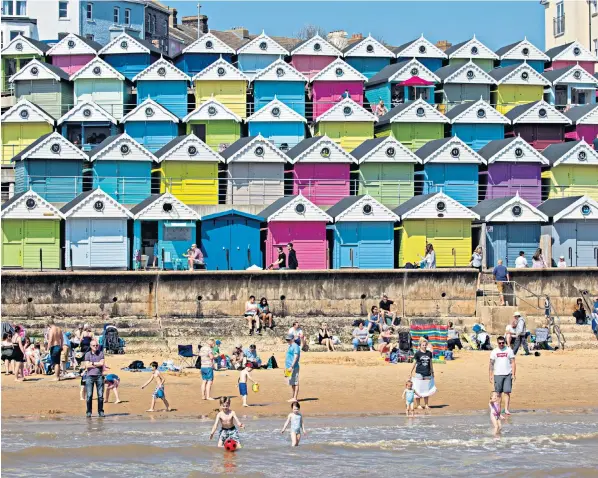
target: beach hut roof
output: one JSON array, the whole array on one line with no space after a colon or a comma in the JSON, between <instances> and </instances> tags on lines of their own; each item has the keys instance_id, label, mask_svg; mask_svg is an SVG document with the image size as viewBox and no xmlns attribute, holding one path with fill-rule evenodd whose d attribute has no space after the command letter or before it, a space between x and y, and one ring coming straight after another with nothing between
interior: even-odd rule
<instances>
[{"instance_id":1,"label":"beach hut roof","mask_svg":"<svg viewBox=\"0 0 598 478\"><path fill-rule=\"evenodd\" d=\"M246 121L249 123L266 122L270 123L293 122L299 122L306 123L306 119L301 115L284 103L278 100L275 95L274 99L248 117Z\"/></svg>"},{"instance_id":2,"label":"beach hut roof","mask_svg":"<svg viewBox=\"0 0 598 478\"><path fill-rule=\"evenodd\" d=\"M408 80L413 77L417 77L429 82L436 83L440 83L440 78L416 59L410 59L386 66L376 74L369 79L366 86L369 87L390 82L399 82Z\"/></svg>"},{"instance_id":3,"label":"beach hut roof","mask_svg":"<svg viewBox=\"0 0 598 478\"><path fill-rule=\"evenodd\" d=\"M478 153L456 136L433 140L428 142L414 153L422 160L424 164L433 163L449 163L464 164L468 163L479 164L484 164L487 162Z\"/></svg>"},{"instance_id":4,"label":"beach hut roof","mask_svg":"<svg viewBox=\"0 0 598 478\"><path fill-rule=\"evenodd\" d=\"M265 218L259 215L255 215L242 211L234 209L230 209L223 211L203 216L202 217L202 221L206 221L223 217L237 216L261 222L265 222Z\"/></svg>"},{"instance_id":5,"label":"beach hut roof","mask_svg":"<svg viewBox=\"0 0 598 478\"><path fill-rule=\"evenodd\" d=\"M326 213L302 195L300 194L296 196L285 196L275 201L269 206L260 212L259 216L264 217L267 222L276 221L301 222L332 222L332 218Z\"/></svg>"},{"instance_id":6,"label":"beach hut roof","mask_svg":"<svg viewBox=\"0 0 598 478\"><path fill-rule=\"evenodd\" d=\"M134 82L147 80L158 81L191 81L190 77L171 63L165 59L161 58L136 75L133 79Z\"/></svg>"},{"instance_id":7,"label":"beach hut roof","mask_svg":"<svg viewBox=\"0 0 598 478\"><path fill-rule=\"evenodd\" d=\"M405 122L430 123L450 123L449 119L441 113L434 107L421 98L409 103L403 103L393 108L386 114L379 118L378 126L393 123Z\"/></svg>"},{"instance_id":8,"label":"beach hut roof","mask_svg":"<svg viewBox=\"0 0 598 478\"><path fill-rule=\"evenodd\" d=\"M451 124L496 124L511 125L511 121L499 112L483 99L481 99L475 102L462 103L453 107L446 113L446 117L449 119Z\"/></svg>"},{"instance_id":9,"label":"beach hut roof","mask_svg":"<svg viewBox=\"0 0 598 478\"><path fill-rule=\"evenodd\" d=\"M491 59L495 60L499 59L497 54L495 53L480 41L474 35L471 39L455 44L448 48L445 52L449 59L457 58L464 59Z\"/></svg>"},{"instance_id":10,"label":"beach hut roof","mask_svg":"<svg viewBox=\"0 0 598 478\"><path fill-rule=\"evenodd\" d=\"M117 70L99 57L96 57L85 65L85 66L69 77L70 81L73 81L83 79L91 79L95 80L100 79L114 79L124 81L126 77Z\"/></svg>"},{"instance_id":11,"label":"beach hut roof","mask_svg":"<svg viewBox=\"0 0 598 478\"><path fill-rule=\"evenodd\" d=\"M315 119L315 123L322 122L377 122L378 118L359 104L350 98L345 98L333 106Z\"/></svg>"},{"instance_id":12,"label":"beach hut roof","mask_svg":"<svg viewBox=\"0 0 598 478\"><path fill-rule=\"evenodd\" d=\"M554 70L544 71L543 76L551 82L555 86L558 84L591 84L598 88L598 79L586 71L585 69L578 65L570 65L566 67Z\"/></svg>"},{"instance_id":13,"label":"beach hut roof","mask_svg":"<svg viewBox=\"0 0 598 478\"><path fill-rule=\"evenodd\" d=\"M119 134L107 137L104 141L87 153L89 157L90 161L101 160L114 160L137 161L157 161L156 156L140 144L126 133Z\"/></svg>"},{"instance_id":14,"label":"beach hut roof","mask_svg":"<svg viewBox=\"0 0 598 478\"><path fill-rule=\"evenodd\" d=\"M433 73L444 83L471 84L496 84L496 80L487 73L472 61L470 60L469 62L463 65L457 64L448 65L437 70Z\"/></svg>"},{"instance_id":15,"label":"beach hut roof","mask_svg":"<svg viewBox=\"0 0 598 478\"><path fill-rule=\"evenodd\" d=\"M260 134L255 136L240 138L219 154L225 159L227 164L234 162L278 163L286 163L288 159L284 152L277 148L273 143L269 141Z\"/></svg>"},{"instance_id":16,"label":"beach hut roof","mask_svg":"<svg viewBox=\"0 0 598 478\"><path fill-rule=\"evenodd\" d=\"M102 49L102 45L94 41L73 33L69 33L57 43L50 48L47 52L48 56L67 55L82 55L97 54Z\"/></svg>"},{"instance_id":17,"label":"beach hut roof","mask_svg":"<svg viewBox=\"0 0 598 478\"><path fill-rule=\"evenodd\" d=\"M320 56L335 56L339 57L342 56L342 52L336 47L318 34L314 36L298 43L290 53L293 56L299 55Z\"/></svg>"},{"instance_id":18,"label":"beach hut roof","mask_svg":"<svg viewBox=\"0 0 598 478\"><path fill-rule=\"evenodd\" d=\"M541 74L525 62L524 63L503 67L495 68L487 73L495 80L498 85L506 84L521 85L550 86L550 82Z\"/></svg>"},{"instance_id":19,"label":"beach hut roof","mask_svg":"<svg viewBox=\"0 0 598 478\"><path fill-rule=\"evenodd\" d=\"M32 190L29 190L16 194L1 205L0 217L4 220L11 219L36 219L49 220L64 219L64 215L54 206Z\"/></svg>"},{"instance_id":20,"label":"beach hut roof","mask_svg":"<svg viewBox=\"0 0 598 478\"><path fill-rule=\"evenodd\" d=\"M17 154L11 160L16 161L30 159L69 159L88 160L87 155L63 136L57 132L51 132L40 137Z\"/></svg>"},{"instance_id":21,"label":"beach hut roof","mask_svg":"<svg viewBox=\"0 0 598 478\"><path fill-rule=\"evenodd\" d=\"M45 122L53 126L54 126L54 118L46 112L39 106L32 103L23 96L18 102L1 115L1 123L16 123L27 122L31 123L36 122Z\"/></svg>"},{"instance_id":22,"label":"beach hut roof","mask_svg":"<svg viewBox=\"0 0 598 478\"><path fill-rule=\"evenodd\" d=\"M388 208L369 195L361 195L359 196L349 196L342 199L326 211L328 215L334 219L334 222L397 222L401 219Z\"/></svg>"},{"instance_id":23,"label":"beach hut roof","mask_svg":"<svg viewBox=\"0 0 598 478\"><path fill-rule=\"evenodd\" d=\"M34 59L9 78L9 82L20 81L48 80L49 79L57 81L69 81L69 75L61 69L50 64L41 62L36 59Z\"/></svg>"},{"instance_id":24,"label":"beach hut roof","mask_svg":"<svg viewBox=\"0 0 598 478\"><path fill-rule=\"evenodd\" d=\"M293 67L293 66L281 59L278 59L257 73L257 74L252 81L268 81L287 82L291 81L300 82L308 82L307 78L300 72Z\"/></svg>"},{"instance_id":25,"label":"beach hut roof","mask_svg":"<svg viewBox=\"0 0 598 478\"><path fill-rule=\"evenodd\" d=\"M513 124L528 124L532 123L553 124L571 124L571 120L559 111L553 106L542 100L534 102L519 105L508 111L505 115Z\"/></svg>"},{"instance_id":26,"label":"beach hut roof","mask_svg":"<svg viewBox=\"0 0 598 478\"><path fill-rule=\"evenodd\" d=\"M242 46L237 50L237 54L258 54L281 55L288 55L290 54L288 50L282 46L271 37L262 32L262 33Z\"/></svg>"},{"instance_id":27,"label":"beach hut roof","mask_svg":"<svg viewBox=\"0 0 598 478\"><path fill-rule=\"evenodd\" d=\"M335 81L339 82L352 81L360 81L365 82L367 81L367 77L350 65L341 59L337 58L311 78L309 82L320 81Z\"/></svg>"},{"instance_id":28,"label":"beach hut roof","mask_svg":"<svg viewBox=\"0 0 598 478\"><path fill-rule=\"evenodd\" d=\"M211 121L218 120L232 120L240 123L243 121L239 116L217 100L212 98L199 105L196 109L187 115L183 120L184 123L194 120L207 120Z\"/></svg>"},{"instance_id":29,"label":"beach hut roof","mask_svg":"<svg viewBox=\"0 0 598 478\"><path fill-rule=\"evenodd\" d=\"M182 161L207 162L224 162L223 158L193 133L190 134L178 136L167 143L154 154L158 159L158 163L165 160Z\"/></svg>"},{"instance_id":30,"label":"beach hut roof","mask_svg":"<svg viewBox=\"0 0 598 478\"><path fill-rule=\"evenodd\" d=\"M564 113L567 118L569 118L574 125L587 124L598 124L598 104L596 103L594 104L589 104L578 106L574 106Z\"/></svg>"},{"instance_id":31,"label":"beach hut roof","mask_svg":"<svg viewBox=\"0 0 598 478\"><path fill-rule=\"evenodd\" d=\"M544 222L548 222L548 217L517 194L516 196L491 199L481 201L475 206L470 209L478 215L481 222L533 222L537 221Z\"/></svg>"},{"instance_id":32,"label":"beach hut roof","mask_svg":"<svg viewBox=\"0 0 598 478\"><path fill-rule=\"evenodd\" d=\"M212 32L208 32L203 34L196 40L182 50L182 54L193 53L220 54L229 54L233 55L237 52L232 47Z\"/></svg>"},{"instance_id":33,"label":"beach hut roof","mask_svg":"<svg viewBox=\"0 0 598 478\"><path fill-rule=\"evenodd\" d=\"M34 54L42 56L46 55L50 51L50 46L43 42L19 34L8 43L1 51L1 55L29 55Z\"/></svg>"},{"instance_id":34,"label":"beach hut roof","mask_svg":"<svg viewBox=\"0 0 598 478\"><path fill-rule=\"evenodd\" d=\"M370 35L369 35L354 42L350 42L343 50L343 54L345 58L352 57L372 57L395 58L395 54L383 44Z\"/></svg>"},{"instance_id":35,"label":"beach hut roof","mask_svg":"<svg viewBox=\"0 0 598 478\"><path fill-rule=\"evenodd\" d=\"M548 165L548 160L537 150L519 136L505 139L493 140L488 143L481 149L477 152L487 161L487 165L497 162L503 162L518 163L525 162L540 163L544 165Z\"/></svg>"},{"instance_id":36,"label":"beach hut roof","mask_svg":"<svg viewBox=\"0 0 598 478\"><path fill-rule=\"evenodd\" d=\"M148 97L122 118L121 123L125 123L129 121L138 121L149 122L168 121L176 123L180 123L180 119L166 108L152 99Z\"/></svg>"},{"instance_id":37,"label":"beach hut roof","mask_svg":"<svg viewBox=\"0 0 598 478\"><path fill-rule=\"evenodd\" d=\"M393 52L397 58L438 58L443 59L447 58L446 53L425 38L424 38L423 34L418 38L416 39L394 48Z\"/></svg>"},{"instance_id":38,"label":"beach hut roof","mask_svg":"<svg viewBox=\"0 0 598 478\"><path fill-rule=\"evenodd\" d=\"M538 206L538 209L554 222L564 219L573 220L598 220L598 202L588 196L573 196L569 197L552 199L545 201Z\"/></svg>"},{"instance_id":39,"label":"beach hut roof","mask_svg":"<svg viewBox=\"0 0 598 478\"><path fill-rule=\"evenodd\" d=\"M89 99L78 103L60 118L56 123L59 125L65 122L84 122L88 121L95 122L109 122L116 125L117 124L117 120L99 105Z\"/></svg>"},{"instance_id":40,"label":"beach hut roof","mask_svg":"<svg viewBox=\"0 0 598 478\"><path fill-rule=\"evenodd\" d=\"M593 62L597 62L598 60L587 48L578 41L574 41L562 45L556 46L546 51L546 55L553 61L567 61L584 62L588 61Z\"/></svg>"},{"instance_id":41,"label":"beach hut roof","mask_svg":"<svg viewBox=\"0 0 598 478\"><path fill-rule=\"evenodd\" d=\"M148 54L152 53L160 55L164 55L162 51L156 47L150 42L137 38L135 38L126 33L122 33L116 37L104 46L99 52L100 55L111 54L130 54L143 53Z\"/></svg>"},{"instance_id":42,"label":"beach hut roof","mask_svg":"<svg viewBox=\"0 0 598 478\"><path fill-rule=\"evenodd\" d=\"M290 161L293 164L300 162L309 163L321 163L325 164L332 163L357 163L356 159L328 136L324 135L304 139L286 153Z\"/></svg>"},{"instance_id":43,"label":"beach hut roof","mask_svg":"<svg viewBox=\"0 0 598 478\"><path fill-rule=\"evenodd\" d=\"M170 193L166 192L158 195L152 195L133 207L131 211L135 220L167 220L171 221L184 220L190 220L194 221L202 219L198 213L178 199Z\"/></svg>"},{"instance_id":44,"label":"beach hut roof","mask_svg":"<svg viewBox=\"0 0 598 478\"><path fill-rule=\"evenodd\" d=\"M109 195L99 188L94 189L80 194L71 201L62 207L61 211L65 218L78 218L111 217L133 218L133 214L124 206Z\"/></svg>"},{"instance_id":45,"label":"beach hut roof","mask_svg":"<svg viewBox=\"0 0 598 478\"><path fill-rule=\"evenodd\" d=\"M192 81L248 81L250 80L245 74L225 60L220 58L196 74L192 79Z\"/></svg>"},{"instance_id":46,"label":"beach hut roof","mask_svg":"<svg viewBox=\"0 0 598 478\"><path fill-rule=\"evenodd\" d=\"M392 211L399 216L402 221L409 219L436 219L440 218L449 219L470 219L472 220L479 219L479 215L442 192L416 196L410 198Z\"/></svg>"},{"instance_id":47,"label":"beach hut roof","mask_svg":"<svg viewBox=\"0 0 598 478\"><path fill-rule=\"evenodd\" d=\"M598 166L598 152L583 139L582 140L559 143L549 145L542 153L548 160L551 167L557 166L561 164L584 165Z\"/></svg>"},{"instance_id":48,"label":"beach hut roof","mask_svg":"<svg viewBox=\"0 0 598 478\"><path fill-rule=\"evenodd\" d=\"M547 62L551 59L544 52L527 40L525 37L524 39L504 46L495 51L500 60L526 60L524 61L537 60Z\"/></svg>"},{"instance_id":49,"label":"beach hut roof","mask_svg":"<svg viewBox=\"0 0 598 478\"><path fill-rule=\"evenodd\" d=\"M392 134L390 135L366 140L362 143L350 153L357 161L360 165L367 162L398 163L417 163L421 164L421 159L414 153L400 142Z\"/></svg>"}]
</instances>

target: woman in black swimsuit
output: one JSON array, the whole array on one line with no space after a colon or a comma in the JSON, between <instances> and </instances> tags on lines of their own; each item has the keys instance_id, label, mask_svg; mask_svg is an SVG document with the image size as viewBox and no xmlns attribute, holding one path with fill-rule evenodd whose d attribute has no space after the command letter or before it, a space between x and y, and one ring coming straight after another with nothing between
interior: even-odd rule
<instances>
[{"instance_id":1,"label":"woman in black swimsuit","mask_svg":"<svg viewBox=\"0 0 598 478\"><path fill-rule=\"evenodd\" d=\"M12 359L14 362L14 372L16 381L24 381L24 373L23 373L25 358L25 350L24 345L25 337L22 338L20 334L23 329L19 326L15 326L15 333L12 340L14 346Z\"/></svg>"},{"instance_id":2,"label":"woman in black swimsuit","mask_svg":"<svg viewBox=\"0 0 598 478\"><path fill-rule=\"evenodd\" d=\"M332 341L332 335L330 332L326 323L322 323L321 329L319 329L318 336L318 344L327 346L327 351L335 352L334 345Z\"/></svg>"},{"instance_id":3,"label":"woman in black swimsuit","mask_svg":"<svg viewBox=\"0 0 598 478\"><path fill-rule=\"evenodd\" d=\"M7 375L13 373L12 366L13 357L14 349L14 345L12 342L12 333L4 333L3 335L1 349L1 354L2 360L5 364L5 370Z\"/></svg>"}]
</instances>

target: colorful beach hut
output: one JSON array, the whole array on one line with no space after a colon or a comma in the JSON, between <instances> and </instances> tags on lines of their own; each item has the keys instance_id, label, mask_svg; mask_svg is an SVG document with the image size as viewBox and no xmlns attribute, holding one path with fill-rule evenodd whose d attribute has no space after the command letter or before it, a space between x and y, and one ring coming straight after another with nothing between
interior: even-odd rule
<instances>
[{"instance_id":1,"label":"colorful beach hut","mask_svg":"<svg viewBox=\"0 0 598 478\"><path fill-rule=\"evenodd\" d=\"M34 191L47 201L54 203L61 203L68 202L78 195L82 190L83 182L83 165L88 159L85 153L57 132L53 132L40 137L13 157L15 168L15 193L20 193L30 189Z\"/></svg>"},{"instance_id":2,"label":"colorful beach hut","mask_svg":"<svg viewBox=\"0 0 598 478\"><path fill-rule=\"evenodd\" d=\"M321 115L315 119L314 136L326 136L335 141L346 151L350 152L366 140L374 138L374 124L378 121L377 117L368 111L362 106L351 99L347 98L338 103Z\"/></svg>"},{"instance_id":3,"label":"colorful beach hut","mask_svg":"<svg viewBox=\"0 0 598 478\"><path fill-rule=\"evenodd\" d=\"M125 133L150 151L155 152L167 143L178 136L179 122L179 118L160 104L152 99L148 98L141 103L126 115L122 118L121 122L124 126Z\"/></svg>"},{"instance_id":4,"label":"colorful beach hut","mask_svg":"<svg viewBox=\"0 0 598 478\"><path fill-rule=\"evenodd\" d=\"M276 97L264 107L258 110L247 119L249 136L256 136L260 134L265 138L273 143L284 151L288 150L296 145L305 138L306 123L306 119L286 104L278 100Z\"/></svg>"},{"instance_id":5,"label":"colorful beach hut","mask_svg":"<svg viewBox=\"0 0 598 478\"><path fill-rule=\"evenodd\" d=\"M108 137L117 134L118 130L116 119L100 106L94 102L90 101L82 101L78 103L57 121L57 125L60 129L62 135L72 143L80 147L85 151L89 151L93 147L101 142Z\"/></svg>"},{"instance_id":6,"label":"colorful beach hut","mask_svg":"<svg viewBox=\"0 0 598 478\"><path fill-rule=\"evenodd\" d=\"M133 213L99 188L81 194L60 209L65 218L65 267L75 269L107 269L126 270L129 266L129 241L127 231L128 220L133 218Z\"/></svg>"},{"instance_id":7,"label":"colorful beach hut","mask_svg":"<svg viewBox=\"0 0 598 478\"><path fill-rule=\"evenodd\" d=\"M331 63L311 78L313 109L313 115L314 119L321 115L345 97L349 97L361 105L363 105L364 97L364 85L368 78L351 66L339 58Z\"/></svg>"},{"instance_id":8,"label":"colorful beach hut","mask_svg":"<svg viewBox=\"0 0 598 478\"><path fill-rule=\"evenodd\" d=\"M209 32L202 35L192 43L183 49L181 53L174 58L174 62L175 66L186 74L192 77L212 64L221 58L227 62L232 63L232 57L236 53L234 49L211 32Z\"/></svg>"},{"instance_id":9,"label":"colorful beach hut","mask_svg":"<svg viewBox=\"0 0 598 478\"><path fill-rule=\"evenodd\" d=\"M3 165L10 164L11 159L25 148L36 140L41 136L52 133L54 125L54 119L42 109L29 101L23 98L1 115L0 127L2 140L2 151L1 162Z\"/></svg>"},{"instance_id":10,"label":"colorful beach hut","mask_svg":"<svg viewBox=\"0 0 598 478\"><path fill-rule=\"evenodd\" d=\"M478 151L491 141L504 138L505 132L505 126L510 125L510 121L495 109L485 100L479 99L478 101L459 104L450 109L446 115L449 120L451 125L450 130L452 136L457 136L475 151Z\"/></svg>"},{"instance_id":11,"label":"colorful beach hut","mask_svg":"<svg viewBox=\"0 0 598 478\"><path fill-rule=\"evenodd\" d=\"M425 253L426 245L430 243L434 247L437 267L466 267L471 260L472 242L471 226L473 220L480 219L477 214L444 193L438 193L415 196L392 211L400 217L398 266L403 267L408 263L416 265L420 263Z\"/></svg>"},{"instance_id":12,"label":"colorful beach hut","mask_svg":"<svg viewBox=\"0 0 598 478\"><path fill-rule=\"evenodd\" d=\"M73 75L87 64L95 59L102 47L99 43L84 37L69 32L67 35L49 49L47 53L53 65L59 67L69 75Z\"/></svg>"},{"instance_id":13,"label":"colorful beach hut","mask_svg":"<svg viewBox=\"0 0 598 478\"><path fill-rule=\"evenodd\" d=\"M385 67L391 63L391 59L395 59L395 54L388 48L369 34L367 37L352 41L343 49L343 56L346 62L363 74L369 79Z\"/></svg>"},{"instance_id":14,"label":"colorful beach hut","mask_svg":"<svg viewBox=\"0 0 598 478\"><path fill-rule=\"evenodd\" d=\"M280 59L275 61L263 69L254 76L252 81L254 102L254 112L256 112L275 98L288 106L302 116L305 117L305 93L307 78L295 69L289 64Z\"/></svg>"},{"instance_id":15,"label":"colorful beach hut","mask_svg":"<svg viewBox=\"0 0 598 478\"><path fill-rule=\"evenodd\" d=\"M519 135L536 149L543 150L550 144L557 143L564 141L565 127L571 124L571 121L554 107L542 100L531 103L520 105L508 111L505 116L513 123L506 135Z\"/></svg>"},{"instance_id":16,"label":"colorful beach hut","mask_svg":"<svg viewBox=\"0 0 598 478\"><path fill-rule=\"evenodd\" d=\"M452 108L465 102L475 101L481 98L486 101L490 101L490 93L492 86L497 83L488 73L478 66L472 61L463 65L457 64L449 65L439 69L434 74L440 78L442 85L435 92L435 103L439 104L439 110L444 112L448 111Z\"/></svg>"},{"instance_id":17,"label":"colorful beach hut","mask_svg":"<svg viewBox=\"0 0 598 478\"><path fill-rule=\"evenodd\" d=\"M135 76L140 73L157 60L161 58L162 52L151 43L131 36L126 33L122 33L116 37L102 48L99 53L105 61L127 78L131 82Z\"/></svg>"},{"instance_id":18,"label":"colorful beach hut","mask_svg":"<svg viewBox=\"0 0 598 478\"><path fill-rule=\"evenodd\" d=\"M20 35L16 35L1 51L1 58L0 62L1 76L1 90L3 94L11 89L11 85L8 80L17 73L24 67L33 60L38 60L43 62L47 53L50 48L48 44Z\"/></svg>"},{"instance_id":19,"label":"colorful beach hut","mask_svg":"<svg viewBox=\"0 0 598 478\"><path fill-rule=\"evenodd\" d=\"M415 59L429 70L434 71L442 67L443 62L447 57L446 53L428 40L422 34L420 37L397 47L392 50L396 57L397 64L399 63L413 59Z\"/></svg>"},{"instance_id":20,"label":"colorful beach hut","mask_svg":"<svg viewBox=\"0 0 598 478\"><path fill-rule=\"evenodd\" d=\"M154 264L154 251L157 250L156 264L161 269L183 270L188 269L187 259L184 255L197 240L197 223L201 216L170 193L149 196L130 210L133 215L133 250L132 263L135 270L140 269L142 256L147 256L148 264Z\"/></svg>"},{"instance_id":21,"label":"colorful beach hut","mask_svg":"<svg viewBox=\"0 0 598 478\"><path fill-rule=\"evenodd\" d=\"M255 136L245 137L238 140L221 153L228 167L226 204L245 205L260 205L267 204L279 198L284 196L284 180L285 166L288 160L286 154L265 138L259 134Z\"/></svg>"},{"instance_id":22,"label":"colorful beach hut","mask_svg":"<svg viewBox=\"0 0 598 478\"><path fill-rule=\"evenodd\" d=\"M499 59L498 66L501 67L506 67L526 63L539 73L544 73L545 63L550 61L548 55L524 38L523 40L506 45L495 51Z\"/></svg>"},{"instance_id":23,"label":"colorful beach hut","mask_svg":"<svg viewBox=\"0 0 598 478\"><path fill-rule=\"evenodd\" d=\"M195 95L196 105L200 105L213 99L225 106L240 118L244 120L247 116L247 89L249 78L242 72L229 63L221 59L210 65L205 69L195 75L192 80L195 88Z\"/></svg>"},{"instance_id":24,"label":"colorful beach hut","mask_svg":"<svg viewBox=\"0 0 598 478\"><path fill-rule=\"evenodd\" d=\"M414 153L423 161L423 171L421 175L423 180L423 193L427 194L441 191L468 207L474 206L478 201L479 171L480 165L487 163L483 158L460 139L456 136L429 141Z\"/></svg>"},{"instance_id":25,"label":"colorful beach hut","mask_svg":"<svg viewBox=\"0 0 598 478\"><path fill-rule=\"evenodd\" d=\"M261 34L245 44L237 50L237 64L239 69L251 80L262 70L275 61L289 55L289 51L263 32Z\"/></svg>"},{"instance_id":26,"label":"colorful beach hut","mask_svg":"<svg viewBox=\"0 0 598 478\"><path fill-rule=\"evenodd\" d=\"M218 174L219 164L223 162L222 157L192 133L187 135L176 137L166 144L155 153L158 160L161 174L161 182L160 193L169 192L186 204L192 204L213 205L218 204Z\"/></svg>"},{"instance_id":27,"label":"colorful beach hut","mask_svg":"<svg viewBox=\"0 0 598 478\"><path fill-rule=\"evenodd\" d=\"M308 39L297 44L291 52L291 65L309 80L337 58L343 56L341 51L318 34Z\"/></svg>"},{"instance_id":28,"label":"colorful beach hut","mask_svg":"<svg viewBox=\"0 0 598 478\"><path fill-rule=\"evenodd\" d=\"M581 106L574 106L564 113L567 118L571 121L571 125L566 126L565 140L578 140L584 138L588 141L598 136L598 104L588 104Z\"/></svg>"},{"instance_id":29,"label":"colorful beach hut","mask_svg":"<svg viewBox=\"0 0 598 478\"><path fill-rule=\"evenodd\" d=\"M215 99L210 99L200 105L183 119L186 126L186 134L192 133L209 146L215 151L221 152L241 137L241 127L242 119L230 109Z\"/></svg>"},{"instance_id":30,"label":"colorful beach hut","mask_svg":"<svg viewBox=\"0 0 598 478\"><path fill-rule=\"evenodd\" d=\"M298 269L305 270L323 270L329 268L329 252L326 237L326 224L332 221L331 217L302 195L284 197L277 200L258 214L267 221L267 233L265 249L266 257L266 264L270 264L278 258L278 247L286 248L288 243L292 243L298 260Z\"/></svg>"},{"instance_id":31,"label":"colorful beach hut","mask_svg":"<svg viewBox=\"0 0 598 478\"><path fill-rule=\"evenodd\" d=\"M475 34L471 39L455 44L448 48L445 52L447 54L449 65L462 65L471 61L487 72L488 72L494 68L494 62L499 59L498 55L477 39Z\"/></svg>"},{"instance_id":32,"label":"colorful beach hut","mask_svg":"<svg viewBox=\"0 0 598 478\"><path fill-rule=\"evenodd\" d=\"M572 141L550 145L541 153L549 161L550 169L544 172L543 177L550 181L549 199L567 196L578 196L585 195L598 201L598 152L583 139L576 141Z\"/></svg>"},{"instance_id":33,"label":"colorful beach hut","mask_svg":"<svg viewBox=\"0 0 598 478\"><path fill-rule=\"evenodd\" d=\"M392 135L366 140L350 153L357 161L359 165L359 195L369 195L388 207L393 208L414 196L414 168L416 164L421 164L421 160L411 151L401 143Z\"/></svg>"},{"instance_id":34,"label":"colorful beach hut","mask_svg":"<svg viewBox=\"0 0 598 478\"><path fill-rule=\"evenodd\" d=\"M316 136L302 141L288 152L288 157L293 166L293 194L301 194L315 204L320 205L332 205L350 194L351 179L350 174L351 165L357 163L356 159L347 152L336 142L326 136Z\"/></svg>"},{"instance_id":35,"label":"colorful beach hut","mask_svg":"<svg viewBox=\"0 0 598 478\"><path fill-rule=\"evenodd\" d=\"M327 210L327 214L334 220L334 224L328 227L333 231L332 269L356 268L363 269L393 269L395 261L394 232L394 224L399 221L399 217L389 209L369 195L351 196L344 198Z\"/></svg>"},{"instance_id":36,"label":"colorful beach hut","mask_svg":"<svg viewBox=\"0 0 598 478\"><path fill-rule=\"evenodd\" d=\"M486 185L482 189L481 197L488 199L504 197L511 197L517 194L535 207L542 201L541 167L548 166L548 160L521 137L517 136L505 139L491 141L478 152L488 164L486 176Z\"/></svg>"},{"instance_id":37,"label":"colorful beach hut","mask_svg":"<svg viewBox=\"0 0 598 478\"><path fill-rule=\"evenodd\" d=\"M486 262L485 266L492 268L496 266L499 259L502 259L506 267L515 267L515 262L522 250L528 257L532 257L540 245L541 223L549 221L547 216L522 198L517 196L483 200L470 210L479 215L479 222L481 226L481 239L480 244L486 252L485 257Z\"/></svg>"},{"instance_id":38,"label":"colorful beach hut","mask_svg":"<svg viewBox=\"0 0 598 478\"><path fill-rule=\"evenodd\" d=\"M204 216L201 221L201 247L207 270L245 270L252 266L263 267L260 233L261 223L265 221L263 217L232 209L224 211Z\"/></svg>"},{"instance_id":39,"label":"colorful beach hut","mask_svg":"<svg viewBox=\"0 0 598 478\"><path fill-rule=\"evenodd\" d=\"M489 74L496 82L496 86L491 92L491 104L496 105L496 109L501 113L504 114L518 105L532 102L542 100L544 95L544 87L550 86L550 82L533 68L525 62L521 64L498 68L490 71Z\"/></svg>"},{"instance_id":40,"label":"colorful beach hut","mask_svg":"<svg viewBox=\"0 0 598 478\"><path fill-rule=\"evenodd\" d=\"M550 69L559 69L570 66L578 65L585 69L587 72L593 75L595 70L595 66L598 62L598 58L594 55L583 45L578 41L574 41L562 45L556 46L546 51L546 55L550 58Z\"/></svg>"},{"instance_id":41,"label":"colorful beach hut","mask_svg":"<svg viewBox=\"0 0 598 478\"><path fill-rule=\"evenodd\" d=\"M556 106L560 109L573 105L580 105L596 103L596 91L598 87L598 79L578 65L574 65L544 72L544 77L551 81L552 87L547 94L545 89L545 98L552 104Z\"/></svg>"},{"instance_id":42,"label":"colorful beach hut","mask_svg":"<svg viewBox=\"0 0 598 478\"><path fill-rule=\"evenodd\" d=\"M61 246L60 223L64 217L59 210L32 190L28 190L17 194L2 204L0 213L2 234L2 268L37 269L61 269Z\"/></svg>"}]
</instances>

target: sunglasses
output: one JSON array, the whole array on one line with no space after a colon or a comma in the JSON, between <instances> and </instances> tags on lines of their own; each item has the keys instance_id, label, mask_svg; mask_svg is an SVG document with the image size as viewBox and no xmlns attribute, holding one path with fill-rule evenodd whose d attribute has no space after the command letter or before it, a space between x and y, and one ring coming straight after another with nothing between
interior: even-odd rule
<instances>
[{"instance_id":1,"label":"sunglasses","mask_svg":"<svg viewBox=\"0 0 598 478\"><path fill-rule=\"evenodd\" d=\"M505 345L505 342L498 342L498 345Z\"/></svg>"}]
</instances>

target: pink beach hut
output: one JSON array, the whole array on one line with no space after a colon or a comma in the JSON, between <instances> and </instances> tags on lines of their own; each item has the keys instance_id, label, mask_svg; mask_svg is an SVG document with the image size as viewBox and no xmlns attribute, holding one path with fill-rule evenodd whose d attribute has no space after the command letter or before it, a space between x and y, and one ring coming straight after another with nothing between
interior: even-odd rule
<instances>
[{"instance_id":1,"label":"pink beach hut","mask_svg":"<svg viewBox=\"0 0 598 478\"><path fill-rule=\"evenodd\" d=\"M329 252L326 237L326 227L328 222L332 222L332 218L322 210L302 195L282 197L258 214L267 221L266 256L266 265L275 261L278 255L277 247L286 247L288 243L292 242L298 259L299 269L304 270L317 270L328 269L329 263Z\"/></svg>"},{"instance_id":2,"label":"pink beach hut","mask_svg":"<svg viewBox=\"0 0 598 478\"><path fill-rule=\"evenodd\" d=\"M47 54L51 59L52 64L60 68L68 74L72 75L77 72L94 59L95 59L102 45L92 40L70 33L69 33L51 48Z\"/></svg>"},{"instance_id":3,"label":"pink beach hut","mask_svg":"<svg viewBox=\"0 0 598 478\"><path fill-rule=\"evenodd\" d=\"M291 63L295 69L302 73L306 77L310 80L323 69L342 55L342 52L319 35L315 36L296 45L291 52Z\"/></svg>"}]
</instances>

